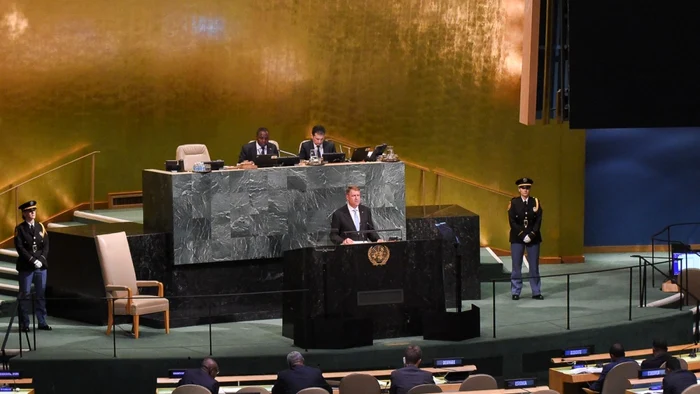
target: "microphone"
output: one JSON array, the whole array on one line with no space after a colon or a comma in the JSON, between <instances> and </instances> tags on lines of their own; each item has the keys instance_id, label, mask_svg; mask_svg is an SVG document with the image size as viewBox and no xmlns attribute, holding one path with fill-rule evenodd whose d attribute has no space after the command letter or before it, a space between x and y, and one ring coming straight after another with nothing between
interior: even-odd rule
<instances>
[{"instance_id":1,"label":"microphone","mask_svg":"<svg viewBox=\"0 0 700 394\"><path fill-rule=\"evenodd\" d=\"M299 155L289 152L285 151L281 149L279 149L279 152L282 153L286 154L290 156L297 156Z\"/></svg>"}]
</instances>

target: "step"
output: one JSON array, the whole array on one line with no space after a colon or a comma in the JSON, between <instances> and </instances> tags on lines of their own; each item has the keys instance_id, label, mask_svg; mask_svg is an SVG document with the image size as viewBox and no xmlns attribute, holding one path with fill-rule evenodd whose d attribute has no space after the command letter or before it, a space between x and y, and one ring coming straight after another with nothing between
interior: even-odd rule
<instances>
[{"instance_id":1,"label":"step","mask_svg":"<svg viewBox=\"0 0 700 394\"><path fill-rule=\"evenodd\" d=\"M0 249L0 256L4 256L16 258L19 256L18 252L13 248L8 248L4 249Z\"/></svg>"},{"instance_id":2,"label":"step","mask_svg":"<svg viewBox=\"0 0 700 394\"><path fill-rule=\"evenodd\" d=\"M75 211L73 215L76 221L82 223L86 224L101 223L127 223L131 221L96 213L85 211Z\"/></svg>"},{"instance_id":3,"label":"step","mask_svg":"<svg viewBox=\"0 0 700 394\"><path fill-rule=\"evenodd\" d=\"M86 224L84 223L74 221L70 221L68 222L61 222L51 223L47 225L47 228L51 229L52 228L63 228L68 227L83 226Z\"/></svg>"},{"instance_id":4,"label":"step","mask_svg":"<svg viewBox=\"0 0 700 394\"><path fill-rule=\"evenodd\" d=\"M16 279L16 278L18 274L17 270L15 269L16 265L14 262L2 261L0 261L0 277L12 277Z\"/></svg>"},{"instance_id":5,"label":"step","mask_svg":"<svg viewBox=\"0 0 700 394\"><path fill-rule=\"evenodd\" d=\"M4 262L9 263L14 265L17 259L18 255L18 254L13 247L13 249L0 249L0 262Z\"/></svg>"},{"instance_id":6,"label":"step","mask_svg":"<svg viewBox=\"0 0 700 394\"><path fill-rule=\"evenodd\" d=\"M0 305L4 304L5 303L9 303L16 302L17 298L15 295L15 297L3 294L0 294Z\"/></svg>"},{"instance_id":7,"label":"step","mask_svg":"<svg viewBox=\"0 0 700 394\"><path fill-rule=\"evenodd\" d=\"M4 294L13 293L15 294L19 292L19 288L18 281L4 278L0 278L0 291L4 291Z\"/></svg>"}]
</instances>

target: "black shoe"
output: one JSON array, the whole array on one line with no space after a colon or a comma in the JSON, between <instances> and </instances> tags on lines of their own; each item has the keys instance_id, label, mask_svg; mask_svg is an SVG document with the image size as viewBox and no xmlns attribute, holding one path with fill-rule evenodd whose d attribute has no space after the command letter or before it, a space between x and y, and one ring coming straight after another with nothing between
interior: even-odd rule
<instances>
[{"instance_id":1,"label":"black shoe","mask_svg":"<svg viewBox=\"0 0 700 394\"><path fill-rule=\"evenodd\" d=\"M39 325L38 328L40 330L51 331L52 329L52 327L47 324L43 325Z\"/></svg>"},{"instance_id":2,"label":"black shoe","mask_svg":"<svg viewBox=\"0 0 700 394\"><path fill-rule=\"evenodd\" d=\"M27 326L20 326L20 331L23 332L27 333L30 332L30 328Z\"/></svg>"},{"instance_id":3,"label":"black shoe","mask_svg":"<svg viewBox=\"0 0 700 394\"><path fill-rule=\"evenodd\" d=\"M544 300L544 297L540 294L538 295L533 295L532 298L538 300Z\"/></svg>"},{"instance_id":4,"label":"black shoe","mask_svg":"<svg viewBox=\"0 0 700 394\"><path fill-rule=\"evenodd\" d=\"M516 294L512 295L512 300L519 300L520 298L520 296L518 295L514 295Z\"/></svg>"}]
</instances>

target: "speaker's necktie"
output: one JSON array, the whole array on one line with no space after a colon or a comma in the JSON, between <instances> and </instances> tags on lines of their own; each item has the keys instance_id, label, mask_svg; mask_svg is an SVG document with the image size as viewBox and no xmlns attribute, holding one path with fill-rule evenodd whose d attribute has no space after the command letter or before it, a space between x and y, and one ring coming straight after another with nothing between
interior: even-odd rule
<instances>
[{"instance_id":1,"label":"speaker's necktie","mask_svg":"<svg viewBox=\"0 0 700 394\"><path fill-rule=\"evenodd\" d=\"M321 157L320 148L318 145L316 148L316 156L320 158Z\"/></svg>"}]
</instances>

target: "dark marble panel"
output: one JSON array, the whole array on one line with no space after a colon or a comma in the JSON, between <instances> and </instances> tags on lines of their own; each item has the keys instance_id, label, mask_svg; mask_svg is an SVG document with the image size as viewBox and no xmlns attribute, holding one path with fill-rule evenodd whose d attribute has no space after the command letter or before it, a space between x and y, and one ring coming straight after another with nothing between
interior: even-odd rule
<instances>
[{"instance_id":1,"label":"dark marble panel","mask_svg":"<svg viewBox=\"0 0 700 394\"><path fill-rule=\"evenodd\" d=\"M455 307L456 269L455 265L457 252L461 256L462 274L462 298L466 300L481 299L480 285L478 275L480 263L480 227L478 215L457 205L450 205L446 206L411 206L406 208L407 216L406 224L407 240L422 239L442 239L435 226L436 223L445 222L447 226L451 227L460 240L460 244L456 250L450 242L445 242L442 246L443 251L442 255L444 271L445 293L448 307Z\"/></svg>"},{"instance_id":2,"label":"dark marble panel","mask_svg":"<svg viewBox=\"0 0 700 394\"><path fill-rule=\"evenodd\" d=\"M155 231L173 233L173 222L174 216L172 215L173 209L173 178L163 179L161 173L145 171L142 174L143 196L143 207L144 217L151 218L145 227Z\"/></svg>"},{"instance_id":3,"label":"dark marble panel","mask_svg":"<svg viewBox=\"0 0 700 394\"><path fill-rule=\"evenodd\" d=\"M294 324L300 324L302 317L372 317L374 338L385 338L420 335L422 328L421 316L424 311L443 311L444 306L440 240L422 240L387 243L382 245L389 247L391 255L385 265L373 265L368 258L368 250L376 244L300 249L285 252L284 271L284 290L289 291L304 289L305 293L285 293L283 308L283 335L293 337ZM402 290L404 299L400 302L375 305L361 305L358 301L358 292Z\"/></svg>"},{"instance_id":4,"label":"dark marble panel","mask_svg":"<svg viewBox=\"0 0 700 394\"><path fill-rule=\"evenodd\" d=\"M344 191L349 184L355 184L363 190L363 203L372 209L376 226L380 229L399 229L391 234L405 238L405 206L404 163L370 163L288 167L245 170L217 171L205 174L187 173L172 173L154 170L144 170L144 194L151 202L148 207L144 206L144 220L146 228L173 234L173 253L175 265L216 262L229 255L231 260L245 260L259 258L279 258L285 250L329 243L330 217L333 211L345 204ZM170 203L165 207L155 207L158 197L170 187ZM230 255L224 250L229 243L232 247ZM227 217L230 231L225 231Z\"/></svg>"},{"instance_id":5,"label":"dark marble panel","mask_svg":"<svg viewBox=\"0 0 700 394\"><path fill-rule=\"evenodd\" d=\"M139 280L158 280L164 284L165 295L169 298L171 307L171 326L176 327L207 323L210 319L214 322L247 320L279 317L281 312L282 294L236 295L241 293L274 292L282 289L282 262L280 258L239 261L231 261L233 238L227 238L228 244L211 241L206 245L192 244L192 258L196 258L199 248L210 248L213 256L222 260L214 264L173 265L172 237L164 233L149 233L138 223L118 223L51 229L52 246L49 257L52 263L47 285L49 315L100 325L106 324L107 310L104 287L95 244L95 235L126 231L136 275ZM143 324L161 327L163 318L162 314L144 315ZM278 251L282 240L271 235L266 242ZM147 294L154 289L143 289Z\"/></svg>"}]
</instances>

